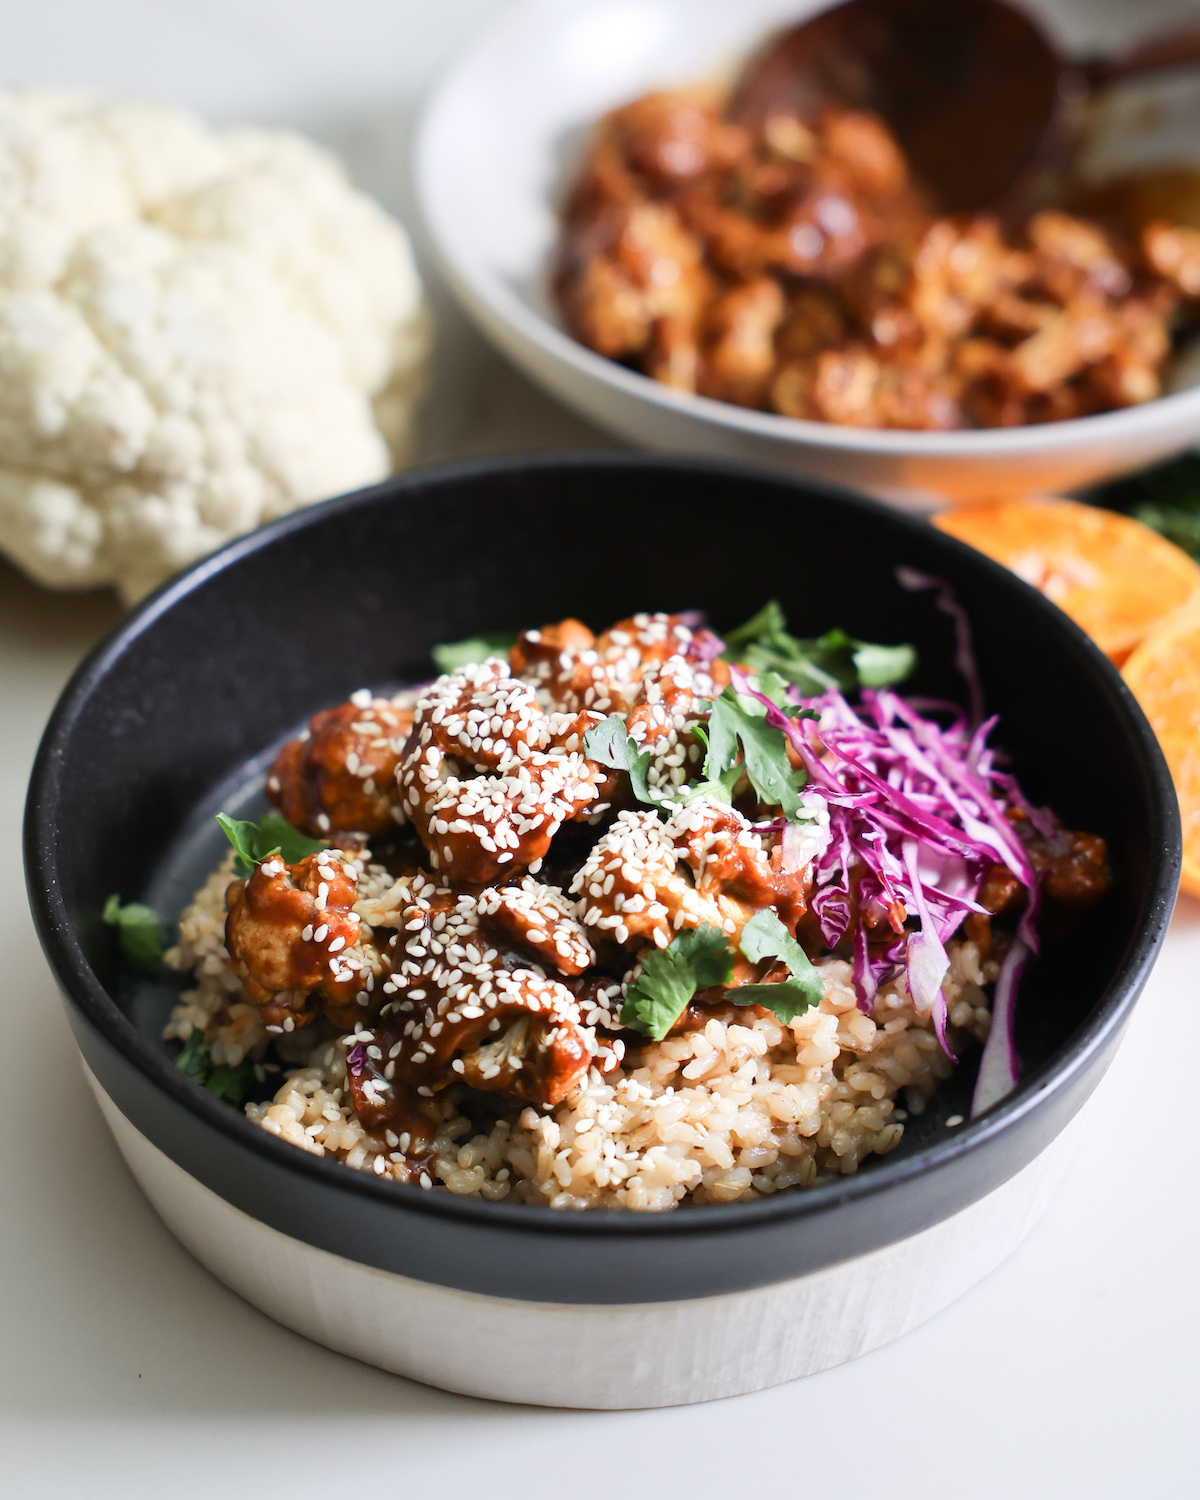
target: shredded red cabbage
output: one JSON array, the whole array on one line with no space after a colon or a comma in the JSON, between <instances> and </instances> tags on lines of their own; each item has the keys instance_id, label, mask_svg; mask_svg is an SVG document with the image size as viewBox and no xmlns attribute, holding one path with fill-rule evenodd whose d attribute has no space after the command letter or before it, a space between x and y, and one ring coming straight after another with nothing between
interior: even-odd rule
<instances>
[{"instance_id":1,"label":"shredded red cabbage","mask_svg":"<svg viewBox=\"0 0 1200 1500\"><path fill-rule=\"evenodd\" d=\"M785 734L808 774L810 786L827 800L831 841L814 862L813 910L830 948L853 936L853 977L860 1008L870 1012L878 988L904 966L914 1008L930 1017L947 1056L946 1007L941 985L950 964L945 945L969 912L985 912L976 899L984 876L996 862L1006 866L1029 893L1011 952L1037 952L1038 882L1029 858L1008 814L1011 808L1027 814L1039 828L1048 816L1030 808L1011 776L998 772L987 740L995 719L972 726L966 715L954 709L943 726L889 689L864 689L857 711L837 690L802 700L793 689L789 700L820 715L817 719L792 719L734 668L734 687L764 705L768 722ZM1021 963L1005 960L1003 997L998 983L988 1065L990 1078L1000 1078L999 1059L1008 1058L1009 1088L1016 1078L1011 1028L1012 1002Z\"/></svg>"},{"instance_id":2,"label":"shredded red cabbage","mask_svg":"<svg viewBox=\"0 0 1200 1500\"><path fill-rule=\"evenodd\" d=\"M349 1051L346 1058L348 1072L355 1080L361 1076L366 1062L366 1050L364 1045L360 1043Z\"/></svg>"},{"instance_id":3,"label":"shredded red cabbage","mask_svg":"<svg viewBox=\"0 0 1200 1500\"><path fill-rule=\"evenodd\" d=\"M703 663L711 662L721 655L725 648L725 642L707 627L708 617L706 611L696 609L679 612L675 617L677 624L690 629L693 633L693 652Z\"/></svg>"},{"instance_id":4,"label":"shredded red cabbage","mask_svg":"<svg viewBox=\"0 0 1200 1500\"><path fill-rule=\"evenodd\" d=\"M1019 1060L1015 1046L1014 1031L1015 1003L1018 983L1031 951L1026 943L1019 937L1014 940L1003 960L994 988L991 1028L984 1046L971 1105L971 1118L975 1117L1011 1092L1019 1079Z\"/></svg>"},{"instance_id":5,"label":"shredded red cabbage","mask_svg":"<svg viewBox=\"0 0 1200 1500\"><path fill-rule=\"evenodd\" d=\"M978 724L983 716L983 690L975 662L968 615L945 580L929 575L907 566L898 566L894 573L901 586L910 591L937 590L936 607L951 618L954 624L956 645L954 658L955 664L966 683L970 701L970 715L972 724Z\"/></svg>"}]
</instances>

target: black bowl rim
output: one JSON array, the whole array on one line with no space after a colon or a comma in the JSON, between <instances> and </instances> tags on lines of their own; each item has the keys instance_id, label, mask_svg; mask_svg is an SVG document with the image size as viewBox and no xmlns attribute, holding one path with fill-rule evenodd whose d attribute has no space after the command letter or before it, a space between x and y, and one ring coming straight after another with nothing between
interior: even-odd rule
<instances>
[{"instance_id":1,"label":"black bowl rim","mask_svg":"<svg viewBox=\"0 0 1200 1500\"><path fill-rule=\"evenodd\" d=\"M178 1105L214 1129L285 1171L312 1176L335 1190L368 1197L402 1212L526 1233L675 1239L828 1212L841 1204L892 1191L1007 1133L1080 1076L1122 1029L1152 967L1176 898L1181 854L1181 825L1172 779L1152 729L1115 667L1067 615L1010 571L944 532L939 539L1010 585L1021 606L1041 616L1047 629L1066 633L1091 661L1133 738L1148 781L1152 810L1151 847L1164 851L1154 862L1144 899L1144 924L1094 1010L1072 1038L997 1105L911 1156L807 1189L744 1202L690 1207L684 1213L568 1212L538 1205L494 1203L387 1181L308 1154L266 1132L188 1078L125 1017L90 967L66 912L57 875L54 834L61 749L86 702L130 644L147 632L176 602L241 559L334 514L448 483L535 471L636 468L722 476L735 483L769 483L853 507L869 522L881 517L916 528L926 523L881 502L837 487L745 464L614 450L573 450L476 458L419 467L374 485L285 515L233 541L159 587L91 651L72 675L48 721L33 766L25 812L24 851L29 901L41 942L65 997L119 1053Z\"/></svg>"}]
</instances>

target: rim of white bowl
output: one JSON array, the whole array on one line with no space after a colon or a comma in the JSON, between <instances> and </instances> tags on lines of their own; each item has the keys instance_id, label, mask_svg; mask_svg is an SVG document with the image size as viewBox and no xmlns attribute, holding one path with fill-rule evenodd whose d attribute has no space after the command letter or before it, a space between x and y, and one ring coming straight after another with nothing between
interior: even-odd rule
<instances>
[{"instance_id":1,"label":"rim of white bowl","mask_svg":"<svg viewBox=\"0 0 1200 1500\"><path fill-rule=\"evenodd\" d=\"M1185 425L1190 416L1194 439L1200 442L1200 385L1158 397L1136 406L1061 421L1007 428L925 431L848 427L765 412L674 389L588 349L515 293L488 263L459 242L440 215L432 163L439 135L449 119L451 96L499 39L537 11L551 9L546 0L512 0L437 72L418 110L412 150L413 181L424 237L441 273L470 316L491 336L496 325L507 329L527 344L628 397L697 420L791 445L901 456L1003 458L1069 451L1148 435L1161 428Z\"/></svg>"}]
</instances>

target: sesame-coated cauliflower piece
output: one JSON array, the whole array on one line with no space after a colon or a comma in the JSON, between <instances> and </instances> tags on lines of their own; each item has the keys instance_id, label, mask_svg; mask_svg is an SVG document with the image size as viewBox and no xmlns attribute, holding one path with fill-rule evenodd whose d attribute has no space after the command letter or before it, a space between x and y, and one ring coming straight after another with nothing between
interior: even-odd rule
<instances>
[{"instance_id":1,"label":"sesame-coated cauliflower piece","mask_svg":"<svg viewBox=\"0 0 1200 1500\"><path fill-rule=\"evenodd\" d=\"M725 931L726 915L711 896L699 894L690 875L680 869L681 857L668 826L653 811L622 811L589 853L569 889L580 901L585 929L625 946L644 946L648 941L665 949L678 930L709 924ZM730 933L736 930L732 915L728 916Z\"/></svg>"},{"instance_id":2,"label":"sesame-coated cauliflower piece","mask_svg":"<svg viewBox=\"0 0 1200 1500\"><path fill-rule=\"evenodd\" d=\"M511 947L513 913L530 914L536 901L561 923L566 953L551 948L549 968L572 971L593 955L588 944L559 897L536 897L529 880L519 886L476 896L426 884L414 888L411 901L399 915L399 929L383 951L383 963L390 971L382 986L384 1001L363 1054L355 1056L348 1069L358 1111L372 1129L400 1123L394 1112L404 1110L407 1089L425 1098L459 1081L481 1091L507 1093L546 1108L558 1103L579 1084L593 1059L610 1068L618 1055L581 1021L576 995L538 963L526 960L520 949L530 947L530 933L520 933L521 948ZM499 922L498 895L510 904Z\"/></svg>"},{"instance_id":3,"label":"sesame-coated cauliflower piece","mask_svg":"<svg viewBox=\"0 0 1200 1500\"><path fill-rule=\"evenodd\" d=\"M258 1005L269 1029L290 1031L314 1020L321 1000L336 1018L353 1025L353 1003L370 959L363 953L360 917L353 909L357 894L357 871L335 850L307 856L289 867L278 854L259 864L247 879L233 882L227 892L226 946L247 1000Z\"/></svg>"},{"instance_id":4,"label":"sesame-coated cauliflower piece","mask_svg":"<svg viewBox=\"0 0 1200 1500\"><path fill-rule=\"evenodd\" d=\"M266 793L293 827L320 838L334 832L358 832L374 838L393 831L404 819L395 775L414 720L411 709L365 692L348 702L314 715L304 733L283 745L268 775Z\"/></svg>"},{"instance_id":5,"label":"sesame-coated cauliflower piece","mask_svg":"<svg viewBox=\"0 0 1200 1500\"><path fill-rule=\"evenodd\" d=\"M352 188L336 160L296 135L247 129L212 130L186 113L149 103L108 102L77 94L24 89L0 94L0 549L45 585L68 588L115 584L130 602L231 537L298 506L383 478L403 454L428 339L422 294L405 233L370 200Z\"/></svg>"},{"instance_id":6,"label":"sesame-coated cauliflower piece","mask_svg":"<svg viewBox=\"0 0 1200 1500\"><path fill-rule=\"evenodd\" d=\"M625 712L644 699L642 680L661 671L668 661L677 658L713 679L706 685L711 697L713 682L718 688L728 681L728 668L718 658L722 643L706 628L687 624L685 617L660 612L639 614L619 622L597 637L577 620L571 619L521 633L509 656L512 673L534 684L542 706L571 710L586 708L602 715L614 711Z\"/></svg>"},{"instance_id":7,"label":"sesame-coated cauliflower piece","mask_svg":"<svg viewBox=\"0 0 1200 1500\"><path fill-rule=\"evenodd\" d=\"M704 796L690 799L663 822L654 812L622 811L594 846L573 880L570 893L579 899L583 929L627 947L642 947L648 942L665 949L678 931L707 923L735 938L754 911L773 906L792 931L806 910L811 877L808 869L784 873L778 848L768 849L763 837L739 811Z\"/></svg>"},{"instance_id":8,"label":"sesame-coated cauliflower piece","mask_svg":"<svg viewBox=\"0 0 1200 1500\"><path fill-rule=\"evenodd\" d=\"M530 684L511 676L507 664L493 658L437 679L417 702L412 733L398 775L403 810L417 831L433 868L453 881L478 886L528 870L537 871L561 825L598 814L611 779L605 769L588 760L578 746L592 716L546 713Z\"/></svg>"},{"instance_id":9,"label":"sesame-coated cauliflower piece","mask_svg":"<svg viewBox=\"0 0 1200 1500\"><path fill-rule=\"evenodd\" d=\"M557 887L542 884L526 874L518 883L486 889L478 898L478 910L508 937L535 953L539 959L566 975L580 975L596 962L596 955L585 931L579 922L576 907Z\"/></svg>"}]
</instances>

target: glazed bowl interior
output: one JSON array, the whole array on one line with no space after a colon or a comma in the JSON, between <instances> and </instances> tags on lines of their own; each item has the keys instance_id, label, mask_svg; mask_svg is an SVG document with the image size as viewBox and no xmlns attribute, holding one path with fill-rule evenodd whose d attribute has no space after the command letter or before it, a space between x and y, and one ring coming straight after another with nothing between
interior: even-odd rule
<instances>
[{"instance_id":1,"label":"glazed bowl interior","mask_svg":"<svg viewBox=\"0 0 1200 1500\"><path fill-rule=\"evenodd\" d=\"M871 502L732 467L608 455L466 465L415 475L293 515L233 544L148 600L80 670L52 718L34 774L26 823L30 896L48 954L75 1011L158 1090L247 1149L346 1190L439 1202L439 1212L460 1216L562 1218L549 1210L463 1200L371 1179L278 1142L176 1071L160 1031L180 985L137 976L120 961L100 914L108 894L148 900L172 920L225 849L213 813L262 809L263 771L273 748L317 710L363 686L386 687L428 679L433 643L575 615L597 628L640 609L704 608L717 628L734 626L776 595L797 634L814 635L837 623L862 639L915 644L920 666L905 691L962 701L951 621L929 593L906 592L894 571L902 564L946 580L969 613L988 712L1001 715L997 737L1033 801L1053 806L1068 825L1105 835L1115 875L1111 895L1075 943L1050 944L1023 984L1016 1035L1025 1070L1018 1092L976 1121L949 1128L946 1117L967 1114L977 1056L968 1056L895 1152L839 1182L765 1201L663 1216L569 1215L580 1234L615 1218L637 1219L639 1233L656 1234L667 1221L719 1215L724 1229L759 1212L794 1213L965 1151L1019 1120L1113 1040L1141 986L1173 904L1179 854L1173 791L1151 731L1113 668L1061 611L1006 571L935 529Z\"/></svg>"},{"instance_id":2,"label":"glazed bowl interior","mask_svg":"<svg viewBox=\"0 0 1200 1500\"><path fill-rule=\"evenodd\" d=\"M974 498L1084 485L1185 448L1200 428L1200 388L1184 389L1141 407L1034 427L948 432L918 432L841 427L753 410L672 389L583 347L565 331L548 282L560 202L581 158L588 130L600 115L650 89L729 79L766 36L779 27L825 7L821 0L518 0L470 41L428 101L415 149L415 178L425 231L440 268L467 311L498 346L555 395L600 425L644 446L750 459L867 490L895 502L921 508L940 495ZM1196 74L1183 71L1180 86L1127 102L1111 134L1099 130L1088 162L1091 173L1198 162ZM1192 18L1188 0L1155 0L1137 10L1078 0L1029 0L1028 5L1067 56L1090 55ZM1187 359L1179 368L1200 374L1200 360Z\"/></svg>"}]
</instances>

